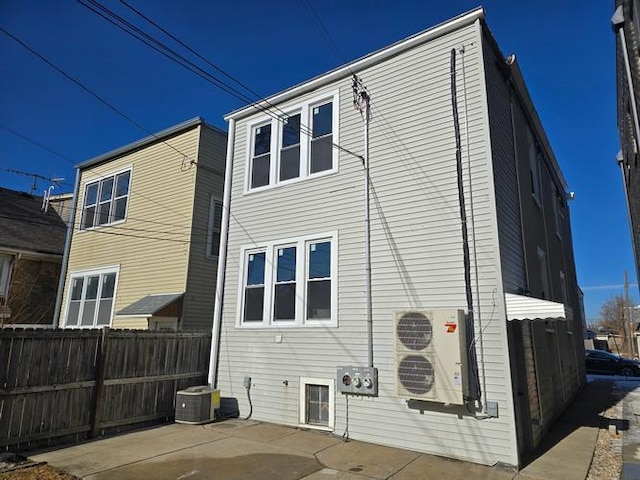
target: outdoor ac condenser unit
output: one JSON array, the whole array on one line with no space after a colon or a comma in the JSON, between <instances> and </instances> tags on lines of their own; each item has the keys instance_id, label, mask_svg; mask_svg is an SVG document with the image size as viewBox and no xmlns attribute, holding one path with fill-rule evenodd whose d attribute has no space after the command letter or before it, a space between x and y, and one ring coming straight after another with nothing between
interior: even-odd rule
<instances>
[{"instance_id":1,"label":"outdoor ac condenser unit","mask_svg":"<svg viewBox=\"0 0 640 480\"><path fill-rule=\"evenodd\" d=\"M194 386L177 392L176 396L175 423L194 424L203 424L214 420L215 416L215 410L219 408L220 404L220 392L206 385L204 386Z\"/></svg>"}]
</instances>

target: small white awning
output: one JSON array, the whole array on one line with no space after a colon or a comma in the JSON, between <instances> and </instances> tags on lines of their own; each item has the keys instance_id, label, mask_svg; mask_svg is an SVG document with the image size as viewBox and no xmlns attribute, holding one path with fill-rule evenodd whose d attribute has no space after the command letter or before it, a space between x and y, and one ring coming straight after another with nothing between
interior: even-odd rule
<instances>
[{"instance_id":1,"label":"small white awning","mask_svg":"<svg viewBox=\"0 0 640 480\"><path fill-rule=\"evenodd\" d=\"M519 320L569 320L573 319L573 312L571 308L561 303L551 301L532 297L508 293L505 293L507 316L508 321Z\"/></svg>"}]
</instances>

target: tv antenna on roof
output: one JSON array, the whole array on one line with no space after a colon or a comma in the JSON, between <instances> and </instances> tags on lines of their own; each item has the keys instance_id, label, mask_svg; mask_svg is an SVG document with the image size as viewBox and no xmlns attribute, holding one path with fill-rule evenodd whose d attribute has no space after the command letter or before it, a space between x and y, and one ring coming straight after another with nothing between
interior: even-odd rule
<instances>
[{"instance_id":1,"label":"tv antenna on roof","mask_svg":"<svg viewBox=\"0 0 640 480\"><path fill-rule=\"evenodd\" d=\"M32 195L36 192L37 188L37 180L39 179L47 181L53 183L55 186L64 181L64 178L59 177L51 178L35 173L30 172L26 172L12 169L1 169L6 172L13 173L19 175L31 177L33 178L33 182L30 189L30 194Z\"/></svg>"}]
</instances>

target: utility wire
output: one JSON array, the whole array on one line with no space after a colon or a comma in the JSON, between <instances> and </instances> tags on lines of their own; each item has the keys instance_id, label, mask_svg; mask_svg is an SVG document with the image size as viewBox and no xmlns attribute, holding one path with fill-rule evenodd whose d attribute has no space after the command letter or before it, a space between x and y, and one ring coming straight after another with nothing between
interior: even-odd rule
<instances>
[{"instance_id":1,"label":"utility wire","mask_svg":"<svg viewBox=\"0 0 640 480\"><path fill-rule=\"evenodd\" d=\"M257 101L253 99L199 66L176 51L106 7L95 0L77 0L81 5L144 44L220 89L243 102L248 103L250 107L255 109L282 123L286 122L288 115L276 106L227 73L220 67L214 64L149 18L129 5L124 4L152 25L220 72L260 98ZM332 142L332 147L362 160L361 156L338 144ZM309 127L301 123L299 128L302 133L313 138L313 132ZM270 110L276 110L282 113L275 113Z\"/></svg>"},{"instance_id":2,"label":"utility wire","mask_svg":"<svg viewBox=\"0 0 640 480\"><path fill-rule=\"evenodd\" d=\"M0 125L0 128L4 129L28 142L29 142L40 148L61 158L70 162L74 162L70 158L56 151L51 148L24 135L5 125Z\"/></svg>"}]
</instances>

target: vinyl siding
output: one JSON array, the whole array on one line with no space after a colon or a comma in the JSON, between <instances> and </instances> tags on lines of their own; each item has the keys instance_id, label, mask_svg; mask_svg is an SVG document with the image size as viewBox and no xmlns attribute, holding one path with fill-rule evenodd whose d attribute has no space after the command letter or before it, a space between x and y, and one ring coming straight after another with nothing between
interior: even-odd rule
<instances>
[{"instance_id":1,"label":"vinyl siding","mask_svg":"<svg viewBox=\"0 0 640 480\"><path fill-rule=\"evenodd\" d=\"M515 154L514 135L511 118L510 92L503 74L499 71L497 63L505 61L495 53L488 39L484 37L485 66L491 139L491 149L494 167L493 172L496 189L496 203L503 284L505 292L518 294L528 290L524 260L519 196Z\"/></svg>"},{"instance_id":2,"label":"vinyl siding","mask_svg":"<svg viewBox=\"0 0 640 480\"><path fill-rule=\"evenodd\" d=\"M504 308L498 267L495 208L483 105L479 24L474 24L433 40L358 73L372 95L372 122L370 130L371 198L371 233L374 363L379 370L379 397L349 399L349 433L352 438L485 463L517 463L509 379ZM236 397L243 413L249 411L242 377L252 376L253 418L290 425L299 424L299 377L335 378L337 365L367 365L366 309L364 296L363 203L363 174L361 160L340 152L339 172L256 193L244 193L249 118L236 122L230 225L218 376L218 386L225 397ZM394 311L412 308L462 308L466 306L449 70L450 50L465 45L465 81L458 57L458 96L463 146L470 145L463 158L466 204L475 228L469 228L472 266L477 264L480 318L483 326L484 363L479 367L486 375L486 398L499 402L500 417L480 422L468 416L464 408L409 410L407 402L395 394ZM242 246L337 230L338 234L338 327L249 329L236 327ZM363 152L363 121L351 104L351 80L346 78L302 98L315 98L339 88L340 114L340 145L354 152ZM336 394L335 433L344 432L347 406L344 395ZM473 184L469 185L469 162Z\"/></svg>"},{"instance_id":3,"label":"vinyl siding","mask_svg":"<svg viewBox=\"0 0 640 480\"><path fill-rule=\"evenodd\" d=\"M213 322L213 312L218 261L217 257L207 258L206 254L210 207L210 197L212 193L217 199L222 200L223 193L226 143L226 134L207 126L202 126L201 131L198 155L198 166L195 190L191 239L192 241L189 259L189 267L187 279L187 292L184 304L182 325L183 329L211 330Z\"/></svg>"},{"instance_id":4,"label":"vinyl siding","mask_svg":"<svg viewBox=\"0 0 640 480\"><path fill-rule=\"evenodd\" d=\"M74 272L114 265L120 266L115 295L114 313L146 295L185 291L196 168L182 157L197 158L198 128L189 131L121 157L85 170L81 171L78 205L70 250L67 279L64 292L61 325L64 325L68 300L69 278ZM79 227L84 201L84 186L96 179L131 166L130 193L125 221L112 226L103 226L94 230L79 231ZM111 326L118 328L138 328L142 326L140 319L115 317Z\"/></svg>"}]
</instances>

